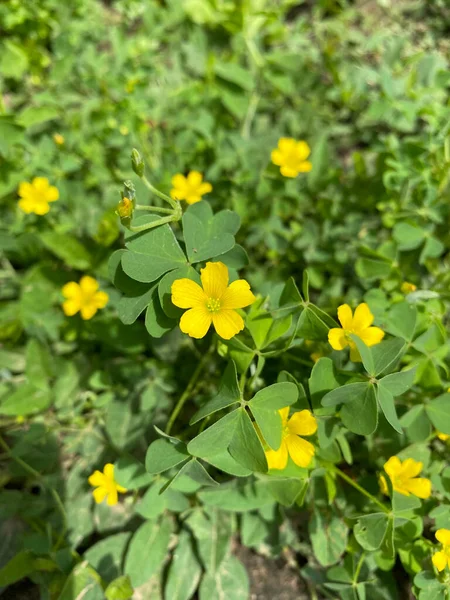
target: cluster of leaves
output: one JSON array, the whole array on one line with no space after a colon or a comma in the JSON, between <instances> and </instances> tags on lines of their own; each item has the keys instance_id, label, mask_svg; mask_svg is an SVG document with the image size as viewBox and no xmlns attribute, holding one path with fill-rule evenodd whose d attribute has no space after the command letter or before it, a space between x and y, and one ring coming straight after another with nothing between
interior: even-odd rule
<instances>
[{"instance_id":1,"label":"cluster of leaves","mask_svg":"<svg viewBox=\"0 0 450 600\"><path fill-rule=\"evenodd\" d=\"M313 590L345 600L391 600L407 593L391 569L404 569L419 600L450 598L446 575L436 576L431 563L436 528L450 528L448 448L435 432L450 434L450 407L448 355L450 131L448 45L439 15L427 2L374 4L367 10L328 0L310 4L192 0L157 2L77 0L71 3L6 1L0 7L0 344L0 527L5 543L0 559L0 588L26 578L38 586L43 600L162 598L177 600L227 598L241 600L250 597L247 570L232 552L234 541L273 558L287 555ZM199 282L199 268L211 259L227 264L232 280L244 266L258 299L247 312L245 332L226 342L209 335L195 344L177 329L181 311L170 302L171 282L184 276ZM212 195L185 210L180 224L122 236L115 210L122 180L133 178L129 157L133 145L141 149L152 184L168 192L172 175L196 168L214 185ZM312 409L318 423L315 461L308 470L289 462L285 470L268 472L264 448L253 424L274 448L282 437L278 408ZM339 304L366 301L387 339L371 349L354 337L363 363L348 363L345 352L332 352L327 340ZM376 479L392 455L420 460L434 492L425 502L390 490L389 502L382 499ZM96 276L111 300L90 322L63 316L61 288L86 273ZM284 179L270 162L270 152L282 135L309 141L313 172L292 180ZM60 198L45 217L23 215L17 208L17 185L43 175L59 188ZM115 507L93 503L87 477L108 462L115 463L115 478L129 491ZM149 191L134 177L138 202L146 203ZM407 279L419 288L405 297L400 285ZM133 225L146 225L156 216L134 218Z\"/></svg>"}]
</instances>

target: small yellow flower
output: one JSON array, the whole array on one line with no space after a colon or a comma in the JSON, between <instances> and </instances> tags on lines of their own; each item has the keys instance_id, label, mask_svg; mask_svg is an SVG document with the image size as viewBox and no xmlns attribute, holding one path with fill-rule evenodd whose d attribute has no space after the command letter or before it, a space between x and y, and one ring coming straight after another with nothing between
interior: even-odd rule
<instances>
[{"instance_id":1,"label":"small yellow flower","mask_svg":"<svg viewBox=\"0 0 450 600\"><path fill-rule=\"evenodd\" d=\"M56 144L60 146L61 146L65 143L65 139L64 138L61 134L57 133L56 133L54 134L53 135L53 139Z\"/></svg>"},{"instance_id":2,"label":"small yellow flower","mask_svg":"<svg viewBox=\"0 0 450 600\"><path fill-rule=\"evenodd\" d=\"M429 498L431 494L431 481L426 478L421 478L417 477L422 470L423 466L422 462L418 462L411 458L406 459L402 462L397 456L392 456L384 465L384 469L391 481L394 490L406 496L413 495L423 499ZM388 489L387 484L383 474L380 477L380 485L383 493L388 494Z\"/></svg>"},{"instance_id":3,"label":"small yellow flower","mask_svg":"<svg viewBox=\"0 0 450 600\"><path fill-rule=\"evenodd\" d=\"M342 328L333 328L329 330L328 337L328 341L334 350L342 350L348 346L350 347L350 359L353 361L361 361L360 356L355 343L350 337L351 333L357 336L368 346L373 346L381 342L385 334L380 328L371 326L373 322L374 318L367 304L362 302L356 309L353 316L350 306L346 304L339 306L338 311L338 318L341 324Z\"/></svg>"},{"instance_id":4,"label":"small yellow flower","mask_svg":"<svg viewBox=\"0 0 450 600\"><path fill-rule=\"evenodd\" d=\"M19 185L19 189L18 193L20 197L18 205L21 210L27 214L34 213L40 216L47 214L50 210L49 203L59 200L59 190L54 186L49 185L48 179L43 177L35 177L31 183L27 182L23 182Z\"/></svg>"},{"instance_id":5,"label":"small yellow flower","mask_svg":"<svg viewBox=\"0 0 450 600\"><path fill-rule=\"evenodd\" d=\"M270 449L265 452L269 469L274 469L281 470L285 468L288 462L288 454L297 466L305 468L309 466L315 453L315 448L311 443L298 436L312 436L317 430L317 422L315 418L309 410L304 410L294 413L289 420L289 406L278 411L281 417L283 429L281 445L278 450L274 450Z\"/></svg>"},{"instance_id":6,"label":"small yellow flower","mask_svg":"<svg viewBox=\"0 0 450 600\"><path fill-rule=\"evenodd\" d=\"M201 272L202 287L192 280L185 278L174 281L171 288L173 304L179 308L188 309L182 316L180 322L180 330L192 337L199 339L204 337L212 324L219 336L225 339L230 339L244 328L244 321L235 309L243 308L252 304L256 300L247 281L241 279L235 281L228 285L229 278L227 266L220 262L208 262Z\"/></svg>"},{"instance_id":7,"label":"small yellow flower","mask_svg":"<svg viewBox=\"0 0 450 600\"><path fill-rule=\"evenodd\" d=\"M272 163L280 167L280 172L284 177L295 178L299 173L303 173L311 171L313 165L307 159L310 154L310 146L304 141L297 141L292 138L280 138L278 142L278 147L271 152L271 157Z\"/></svg>"},{"instance_id":8,"label":"small yellow flower","mask_svg":"<svg viewBox=\"0 0 450 600\"><path fill-rule=\"evenodd\" d=\"M74 282L70 282L63 286L62 293L66 299L62 306L64 313L68 316L73 316L79 311L83 320L89 320L96 314L97 310L105 307L109 299L108 294L102 291L98 291L99 283L93 278L89 276L83 276L78 283Z\"/></svg>"},{"instance_id":9,"label":"small yellow flower","mask_svg":"<svg viewBox=\"0 0 450 600\"><path fill-rule=\"evenodd\" d=\"M437 432L437 436L441 441L446 442L450 437L450 435L439 432Z\"/></svg>"},{"instance_id":10,"label":"small yellow flower","mask_svg":"<svg viewBox=\"0 0 450 600\"><path fill-rule=\"evenodd\" d=\"M114 479L114 464L109 463L104 466L103 473L97 469L89 478L88 481L90 485L96 488L92 493L96 503L102 503L106 496L108 506L113 506L117 504L118 500L118 493L126 493L127 489L117 483Z\"/></svg>"},{"instance_id":11,"label":"small yellow flower","mask_svg":"<svg viewBox=\"0 0 450 600\"><path fill-rule=\"evenodd\" d=\"M415 291L417 288L417 286L409 282L406 282L406 281L402 283L401 288L400 288L402 293L407 294L408 294Z\"/></svg>"},{"instance_id":12,"label":"small yellow flower","mask_svg":"<svg viewBox=\"0 0 450 600\"><path fill-rule=\"evenodd\" d=\"M450 530L446 529L438 529L435 534L436 539L442 544L442 550L439 551L432 556L432 562L439 572L440 572L446 568L447 564L450 568Z\"/></svg>"},{"instance_id":13,"label":"small yellow flower","mask_svg":"<svg viewBox=\"0 0 450 600\"><path fill-rule=\"evenodd\" d=\"M212 185L207 182L203 182L203 175L197 171L190 171L186 178L183 174L176 174L171 180L173 187L170 192L171 197L176 200L184 200L189 204L193 204L202 200L202 196L212 191Z\"/></svg>"},{"instance_id":14,"label":"small yellow flower","mask_svg":"<svg viewBox=\"0 0 450 600\"><path fill-rule=\"evenodd\" d=\"M310 357L313 361L315 363L323 356L322 352L318 351L311 354Z\"/></svg>"},{"instance_id":15,"label":"small yellow flower","mask_svg":"<svg viewBox=\"0 0 450 600\"><path fill-rule=\"evenodd\" d=\"M131 218L131 217L133 213L133 205L132 201L128 198L127 197L123 197L121 201L118 203L116 211L118 215L121 219Z\"/></svg>"}]
</instances>

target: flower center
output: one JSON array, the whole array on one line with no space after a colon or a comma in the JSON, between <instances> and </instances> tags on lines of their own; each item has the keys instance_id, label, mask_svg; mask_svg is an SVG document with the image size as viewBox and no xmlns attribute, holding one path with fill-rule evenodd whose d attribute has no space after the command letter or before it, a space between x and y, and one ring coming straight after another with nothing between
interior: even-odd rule
<instances>
[{"instance_id":1,"label":"flower center","mask_svg":"<svg viewBox=\"0 0 450 600\"><path fill-rule=\"evenodd\" d=\"M220 304L220 300L215 298L208 298L206 305L208 311L214 313L219 311L221 307Z\"/></svg>"}]
</instances>

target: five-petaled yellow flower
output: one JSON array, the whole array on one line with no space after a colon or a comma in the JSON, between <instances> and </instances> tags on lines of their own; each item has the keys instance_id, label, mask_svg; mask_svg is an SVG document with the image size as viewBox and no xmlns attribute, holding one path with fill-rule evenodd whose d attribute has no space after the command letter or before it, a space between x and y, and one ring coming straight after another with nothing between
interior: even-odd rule
<instances>
[{"instance_id":1,"label":"five-petaled yellow flower","mask_svg":"<svg viewBox=\"0 0 450 600\"><path fill-rule=\"evenodd\" d=\"M20 197L18 205L21 210L27 214L34 213L40 216L47 214L50 209L49 203L59 200L59 190L54 186L49 185L48 179L43 177L35 177L31 183L27 182L23 182L20 184L18 193Z\"/></svg>"},{"instance_id":2,"label":"five-petaled yellow flower","mask_svg":"<svg viewBox=\"0 0 450 600\"><path fill-rule=\"evenodd\" d=\"M103 473L97 469L89 478L88 481L90 485L95 487L92 493L96 503L102 503L106 496L107 500L107 503L110 507L118 503L118 493L124 493L128 490L114 481L114 464L109 463L104 466Z\"/></svg>"},{"instance_id":3,"label":"five-petaled yellow flower","mask_svg":"<svg viewBox=\"0 0 450 600\"><path fill-rule=\"evenodd\" d=\"M309 410L304 410L294 413L289 420L289 406L278 411L281 417L283 429L281 444L279 450L274 450L270 449L265 452L269 469L277 469L281 470L285 468L288 462L288 454L296 465L304 468L309 466L315 453L314 446L308 441L298 436L309 436L314 434L317 430L317 422L315 418Z\"/></svg>"},{"instance_id":4,"label":"five-petaled yellow flower","mask_svg":"<svg viewBox=\"0 0 450 600\"><path fill-rule=\"evenodd\" d=\"M244 328L244 321L236 310L250 305L256 300L247 281L241 279L235 281L228 285L229 278L227 266L221 262L208 262L201 272L202 287L190 279L185 278L174 281L171 288L173 304L179 308L188 309L182 316L180 322L181 331L197 339L204 338L212 323L219 336L225 339L230 339Z\"/></svg>"},{"instance_id":5,"label":"five-petaled yellow flower","mask_svg":"<svg viewBox=\"0 0 450 600\"><path fill-rule=\"evenodd\" d=\"M442 550L439 551L432 556L432 562L439 572L445 569L446 565L450 567L450 530L446 529L438 529L435 534L436 539L442 544Z\"/></svg>"},{"instance_id":6,"label":"five-petaled yellow flower","mask_svg":"<svg viewBox=\"0 0 450 600\"><path fill-rule=\"evenodd\" d=\"M341 324L342 328L333 328L329 330L328 337L328 341L334 350L342 350L349 346L350 348L350 359L353 361L360 361L361 359L355 343L350 337L351 333L357 336L369 347L380 343L385 334L380 328L371 326L373 322L374 318L367 304L362 302L356 309L353 316L350 306L346 304L339 306L338 311L338 318Z\"/></svg>"},{"instance_id":7,"label":"five-petaled yellow flower","mask_svg":"<svg viewBox=\"0 0 450 600\"><path fill-rule=\"evenodd\" d=\"M408 294L415 291L417 288L418 287L414 284L406 281L402 283L401 288L401 292L405 294Z\"/></svg>"},{"instance_id":8,"label":"five-petaled yellow flower","mask_svg":"<svg viewBox=\"0 0 450 600\"><path fill-rule=\"evenodd\" d=\"M412 458L408 458L402 462L397 456L392 456L384 465L384 469L391 481L393 489L399 493L406 496L413 495L423 499L429 498L431 494L431 481L426 478L421 478L417 477L422 470L423 466L422 462L416 461ZM388 487L384 475L380 475L380 483L381 491L388 496Z\"/></svg>"},{"instance_id":9,"label":"five-petaled yellow flower","mask_svg":"<svg viewBox=\"0 0 450 600\"><path fill-rule=\"evenodd\" d=\"M63 286L62 293L66 299L62 306L64 313L68 316L73 316L79 311L83 320L89 320L96 314L97 310L105 307L109 298L107 293L99 290L99 283L93 278L89 276L83 276L78 283L74 282L70 282Z\"/></svg>"},{"instance_id":10,"label":"five-petaled yellow flower","mask_svg":"<svg viewBox=\"0 0 450 600\"><path fill-rule=\"evenodd\" d=\"M202 196L212 191L212 184L203 181L203 175L197 171L190 171L186 178L183 174L176 174L171 180L173 187L170 192L171 197L176 200L184 200L189 204L193 204L202 200Z\"/></svg>"},{"instance_id":11,"label":"five-petaled yellow flower","mask_svg":"<svg viewBox=\"0 0 450 600\"><path fill-rule=\"evenodd\" d=\"M311 162L307 160L310 154L310 146L304 141L297 141L292 138L283 138L278 139L278 147L271 152L271 159L274 164L280 167L280 173L286 177L295 178L300 173L311 172L312 166Z\"/></svg>"}]
</instances>

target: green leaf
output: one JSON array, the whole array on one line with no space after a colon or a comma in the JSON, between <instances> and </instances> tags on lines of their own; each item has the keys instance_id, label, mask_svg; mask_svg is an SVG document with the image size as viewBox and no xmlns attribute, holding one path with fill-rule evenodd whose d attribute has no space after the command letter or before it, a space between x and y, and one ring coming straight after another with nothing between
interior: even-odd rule
<instances>
[{"instance_id":1,"label":"green leaf","mask_svg":"<svg viewBox=\"0 0 450 600\"><path fill-rule=\"evenodd\" d=\"M393 235L398 244L399 250L409 250L414 249L420 246L426 234L424 230L414 225L404 222L400 222L395 225L393 231Z\"/></svg>"},{"instance_id":2,"label":"green leaf","mask_svg":"<svg viewBox=\"0 0 450 600\"><path fill-rule=\"evenodd\" d=\"M11 148L17 144L22 143L25 129L10 115L0 115L0 154L7 156ZM4 196L4 190L0 188L0 195ZM15 240L11 240L11 244L15 244Z\"/></svg>"},{"instance_id":3,"label":"green leaf","mask_svg":"<svg viewBox=\"0 0 450 600\"><path fill-rule=\"evenodd\" d=\"M145 318L145 327L150 335L155 338L160 338L166 333L174 328L176 324L176 320L169 318L164 312L161 307L158 295L158 288L155 286L150 297L150 302L148 305Z\"/></svg>"},{"instance_id":4,"label":"green leaf","mask_svg":"<svg viewBox=\"0 0 450 600\"><path fill-rule=\"evenodd\" d=\"M385 513L375 513L363 516L358 519L353 531L356 539L363 548L368 551L374 551L380 548L386 533L389 523L389 516Z\"/></svg>"},{"instance_id":5,"label":"green leaf","mask_svg":"<svg viewBox=\"0 0 450 600\"><path fill-rule=\"evenodd\" d=\"M229 514L214 508L207 512L201 509L197 509L186 519L186 523L189 527L197 541L197 546L199 554L205 569L212 574L216 573L229 550L233 528L232 520Z\"/></svg>"},{"instance_id":6,"label":"green leaf","mask_svg":"<svg viewBox=\"0 0 450 600\"><path fill-rule=\"evenodd\" d=\"M195 456L208 460L209 457L213 457L226 451L234 435L238 420L238 413L235 409L234 411L226 415L211 426L206 429L193 439L189 443L187 447L189 453Z\"/></svg>"},{"instance_id":7,"label":"green leaf","mask_svg":"<svg viewBox=\"0 0 450 600\"><path fill-rule=\"evenodd\" d=\"M83 561L75 566L73 570L67 579L57 600L72 600L76 599L91 600L104 600L105 596L101 583L101 579L94 569L89 566L87 561Z\"/></svg>"},{"instance_id":8,"label":"green leaf","mask_svg":"<svg viewBox=\"0 0 450 600\"><path fill-rule=\"evenodd\" d=\"M219 385L219 390L216 396L197 411L190 421L190 425L194 424L205 417L240 401L241 395L238 383L236 368L234 361L230 361L227 366L224 372Z\"/></svg>"},{"instance_id":9,"label":"green leaf","mask_svg":"<svg viewBox=\"0 0 450 600\"><path fill-rule=\"evenodd\" d=\"M403 339L395 338L394 339L382 342L370 348L374 364L374 370L376 376L391 367L401 356L405 348L405 343Z\"/></svg>"},{"instance_id":10,"label":"green leaf","mask_svg":"<svg viewBox=\"0 0 450 600\"><path fill-rule=\"evenodd\" d=\"M27 344L26 351L26 376L29 383L41 390L48 390L49 384L49 379L52 375L51 362L51 357L46 347L35 339L31 339Z\"/></svg>"},{"instance_id":11,"label":"green leaf","mask_svg":"<svg viewBox=\"0 0 450 600\"><path fill-rule=\"evenodd\" d=\"M106 600L129 600L133 595L134 590L132 588L130 580L128 576L121 576L111 582L107 587L105 591L105 596Z\"/></svg>"},{"instance_id":12,"label":"green leaf","mask_svg":"<svg viewBox=\"0 0 450 600\"><path fill-rule=\"evenodd\" d=\"M27 128L42 124L52 120L60 118L60 109L54 106L45 106L26 106L22 112L18 116L18 120L23 126Z\"/></svg>"},{"instance_id":13,"label":"green leaf","mask_svg":"<svg viewBox=\"0 0 450 600\"><path fill-rule=\"evenodd\" d=\"M198 586L202 571L201 566L194 552L191 537L186 530L182 530L179 536L178 540L168 572L165 588L165 600L190 600L194 594Z\"/></svg>"},{"instance_id":14,"label":"green leaf","mask_svg":"<svg viewBox=\"0 0 450 600\"><path fill-rule=\"evenodd\" d=\"M355 401L362 401L366 393L369 384L364 382L358 382L356 383L350 383L335 389L327 393L322 399L322 405L325 407L330 407Z\"/></svg>"},{"instance_id":15,"label":"green leaf","mask_svg":"<svg viewBox=\"0 0 450 600\"><path fill-rule=\"evenodd\" d=\"M144 495L136 505L135 508L135 512L145 519L155 519L166 510L167 506L166 496L160 493L164 485L164 481L160 479L152 484L147 490Z\"/></svg>"},{"instance_id":16,"label":"green leaf","mask_svg":"<svg viewBox=\"0 0 450 600\"><path fill-rule=\"evenodd\" d=\"M188 462L183 465L176 475L163 486L162 491L163 493L170 486L180 477L187 476L202 486L217 486L218 484L209 474L205 468L200 464L196 458L191 458Z\"/></svg>"},{"instance_id":17,"label":"green leaf","mask_svg":"<svg viewBox=\"0 0 450 600\"><path fill-rule=\"evenodd\" d=\"M274 450L278 450L280 448L282 436L282 422L280 414L277 410L267 410L254 405L251 409L252 414L257 424L264 439L268 446Z\"/></svg>"},{"instance_id":18,"label":"green leaf","mask_svg":"<svg viewBox=\"0 0 450 600\"><path fill-rule=\"evenodd\" d=\"M243 89L249 91L251 91L253 87L253 82L252 73L248 70L235 63L229 62L216 62L214 65L214 71L217 76L224 80L234 84Z\"/></svg>"},{"instance_id":19,"label":"green leaf","mask_svg":"<svg viewBox=\"0 0 450 600\"><path fill-rule=\"evenodd\" d=\"M331 327L337 327L337 323L329 324L330 317L325 313L313 305L311 304L304 308L300 315L297 327L297 335L305 339L314 340L323 340L327 339L328 332Z\"/></svg>"},{"instance_id":20,"label":"green leaf","mask_svg":"<svg viewBox=\"0 0 450 600\"><path fill-rule=\"evenodd\" d=\"M0 570L0 587L6 587L26 577L35 571L35 561L36 559L32 553L28 551L22 551L17 554L4 566Z\"/></svg>"},{"instance_id":21,"label":"green leaf","mask_svg":"<svg viewBox=\"0 0 450 600\"><path fill-rule=\"evenodd\" d=\"M226 598L228 600L248 600L250 589L247 573L244 567L236 557L230 555L224 560L220 569L215 574L207 573L202 579L199 592L199 600L222 600Z\"/></svg>"},{"instance_id":22,"label":"green leaf","mask_svg":"<svg viewBox=\"0 0 450 600\"><path fill-rule=\"evenodd\" d=\"M1 401L0 408L0 414L11 416L24 416L45 410L50 406L52 399L50 391L35 388L32 384L24 383L13 392L7 396L5 400Z\"/></svg>"},{"instance_id":23,"label":"green leaf","mask_svg":"<svg viewBox=\"0 0 450 600\"><path fill-rule=\"evenodd\" d=\"M20 81L29 67L29 62L27 54L23 46L19 44L14 43L11 39L3 38L1 47L0 72L4 78L12 78L15 80ZM23 17L19 17L20 21L22 22ZM9 17L14 19L10 13Z\"/></svg>"},{"instance_id":24,"label":"green leaf","mask_svg":"<svg viewBox=\"0 0 450 600\"><path fill-rule=\"evenodd\" d=\"M203 504L220 508L224 510L241 513L241 512L250 511L274 504L273 498L265 481L259 480L235 480L216 488L203 490L198 493L199 498Z\"/></svg>"},{"instance_id":25,"label":"green leaf","mask_svg":"<svg viewBox=\"0 0 450 600\"><path fill-rule=\"evenodd\" d=\"M167 439L158 439L151 443L147 450L145 462L145 467L148 473L155 474L161 473L185 461L189 456L186 446L183 442L178 441L174 443L171 440Z\"/></svg>"},{"instance_id":26,"label":"green leaf","mask_svg":"<svg viewBox=\"0 0 450 600\"><path fill-rule=\"evenodd\" d=\"M375 376L375 368L374 361L371 350L357 335L349 335L355 344L360 355L365 369L371 376Z\"/></svg>"},{"instance_id":27,"label":"green leaf","mask_svg":"<svg viewBox=\"0 0 450 600\"><path fill-rule=\"evenodd\" d=\"M166 556L172 529L172 524L171 520L164 518L161 522L149 521L140 526L131 540L126 557L124 570L131 580L133 587L137 587L147 582L160 568Z\"/></svg>"},{"instance_id":28,"label":"green leaf","mask_svg":"<svg viewBox=\"0 0 450 600\"><path fill-rule=\"evenodd\" d=\"M89 253L81 243L76 238L71 236L66 233L61 233L54 231L45 231L40 234L40 239L49 251L63 261L70 267L81 270L88 270L91 265L91 257Z\"/></svg>"},{"instance_id":29,"label":"green leaf","mask_svg":"<svg viewBox=\"0 0 450 600\"><path fill-rule=\"evenodd\" d=\"M386 419L393 428L399 433L403 433L402 427L397 415L395 404L394 397L388 388L384 386L381 382L378 382L377 387L377 399L380 407Z\"/></svg>"},{"instance_id":30,"label":"green leaf","mask_svg":"<svg viewBox=\"0 0 450 600\"><path fill-rule=\"evenodd\" d=\"M146 470L143 464L131 455L123 455L115 462L114 473L114 480L128 490L133 490L138 489L147 485L153 481L153 477Z\"/></svg>"},{"instance_id":31,"label":"green leaf","mask_svg":"<svg viewBox=\"0 0 450 600\"><path fill-rule=\"evenodd\" d=\"M416 373L417 368L415 367L398 373L390 374L382 378L378 383L382 385L385 388L389 390L391 394L395 397L401 395L411 388L413 384Z\"/></svg>"},{"instance_id":32,"label":"green leaf","mask_svg":"<svg viewBox=\"0 0 450 600\"><path fill-rule=\"evenodd\" d=\"M130 533L119 533L110 536L94 544L84 553L84 557L95 570L99 573L103 580L109 582L121 575L121 566L124 553L130 537Z\"/></svg>"},{"instance_id":33,"label":"green leaf","mask_svg":"<svg viewBox=\"0 0 450 600\"><path fill-rule=\"evenodd\" d=\"M253 398L248 402L251 409L255 408L268 410L273 409L278 410L294 404L298 398L298 388L293 382L283 382L270 385L257 392Z\"/></svg>"},{"instance_id":34,"label":"green leaf","mask_svg":"<svg viewBox=\"0 0 450 600\"><path fill-rule=\"evenodd\" d=\"M389 310L388 315L387 327L388 331L394 335L402 338L409 342L413 340L416 328L417 314L417 308L409 302L405 301L395 305Z\"/></svg>"},{"instance_id":35,"label":"green leaf","mask_svg":"<svg viewBox=\"0 0 450 600\"><path fill-rule=\"evenodd\" d=\"M364 384L366 388L363 395L343 405L340 414L343 424L351 431L360 435L371 435L376 429L378 421L378 416L377 405L374 388L373 384Z\"/></svg>"},{"instance_id":36,"label":"green leaf","mask_svg":"<svg viewBox=\"0 0 450 600\"><path fill-rule=\"evenodd\" d=\"M236 411L238 415L234 433L229 445L228 450L233 458L239 463L250 470L265 473L268 469L266 457L260 440L250 418L244 408L240 408Z\"/></svg>"},{"instance_id":37,"label":"green leaf","mask_svg":"<svg viewBox=\"0 0 450 600\"><path fill-rule=\"evenodd\" d=\"M321 407L321 400L331 391L339 387L339 383L335 378L333 362L330 358L325 357L321 357L313 366L309 380L309 389L311 398L311 402L313 409L317 409ZM327 406L324 403L323 406Z\"/></svg>"},{"instance_id":38,"label":"green leaf","mask_svg":"<svg viewBox=\"0 0 450 600\"><path fill-rule=\"evenodd\" d=\"M249 469L248 469L240 464L229 454L228 449L213 456L209 456L203 459L204 460L218 469L226 473L233 475L237 477L246 477L253 472Z\"/></svg>"},{"instance_id":39,"label":"green leaf","mask_svg":"<svg viewBox=\"0 0 450 600\"><path fill-rule=\"evenodd\" d=\"M315 510L313 515L309 522L309 532L315 557L322 566L328 566L337 562L345 550L347 544L348 532L348 528L342 518L340 518L334 509L328 509L324 510Z\"/></svg>"},{"instance_id":40,"label":"green leaf","mask_svg":"<svg viewBox=\"0 0 450 600\"><path fill-rule=\"evenodd\" d=\"M214 215L210 205L206 202L199 202L190 206L183 216L182 220L184 237L186 246L186 250L190 263L202 262L214 257L219 257L233 248L235 243L234 236L238 230L240 225L240 220L238 215L232 211L226 210L220 212Z\"/></svg>"},{"instance_id":41,"label":"green leaf","mask_svg":"<svg viewBox=\"0 0 450 600\"><path fill-rule=\"evenodd\" d=\"M197 272L190 265L186 265L168 273L160 279L158 286L158 292L160 305L166 316L172 319L179 319L182 314L183 314L184 310L177 307L172 303L171 294L171 286L175 280L186 278L195 281L196 283L200 283L200 278Z\"/></svg>"},{"instance_id":42,"label":"green leaf","mask_svg":"<svg viewBox=\"0 0 450 600\"><path fill-rule=\"evenodd\" d=\"M284 506L292 506L300 495L304 494L308 485L308 481L290 478L271 478L266 479L269 491L276 501Z\"/></svg>"},{"instance_id":43,"label":"green leaf","mask_svg":"<svg viewBox=\"0 0 450 600\"><path fill-rule=\"evenodd\" d=\"M166 224L137 234L127 230L125 237L125 243L128 250L123 253L121 257L122 268L126 275L139 282L150 283L156 280L167 272L186 265L186 258L170 226ZM146 215L135 219L133 225L141 225L153 222L159 218L154 215Z\"/></svg>"},{"instance_id":44,"label":"green leaf","mask_svg":"<svg viewBox=\"0 0 450 600\"><path fill-rule=\"evenodd\" d=\"M439 396L425 405L425 409L428 416L434 427L440 432L446 434L450 434L450 393L446 393Z\"/></svg>"}]
</instances>

